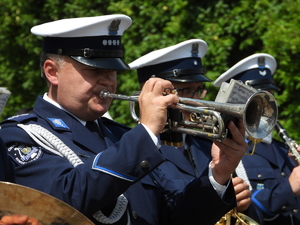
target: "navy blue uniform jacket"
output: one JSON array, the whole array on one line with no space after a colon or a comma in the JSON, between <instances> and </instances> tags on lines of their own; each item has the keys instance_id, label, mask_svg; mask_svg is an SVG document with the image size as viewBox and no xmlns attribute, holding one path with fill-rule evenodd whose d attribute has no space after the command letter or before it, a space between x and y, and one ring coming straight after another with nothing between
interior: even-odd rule
<instances>
[{"instance_id":1,"label":"navy blue uniform jacket","mask_svg":"<svg viewBox=\"0 0 300 225\"><path fill-rule=\"evenodd\" d=\"M208 172L208 165L212 159L211 154L212 141L202 138L194 137L190 135L186 135L186 145L187 149L184 154L174 147L164 146L161 147L162 154L166 158L166 162L159 166L164 172L167 177L171 178L179 189L184 189L185 185L196 177L203 177L207 176ZM247 211L242 213L247 215L253 219L260 224L263 224L263 219L262 215L257 208L252 202ZM214 213L220 207L225 204L219 199L215 198L210 198L209 203L208 201L206 205L215 204Z\"/></svg>"},{"instance_id":2,"label":"navy blue uniform jacket","mask_svg":"<svg viewBox=\"0 0 300 225\"><path fill-rule=\"evenodd\" d=\"M14 182L14 172L13 167L8 157L7 152L6 146L4 144L2 139L0 137L0 181Z\"/></svg>"},{"instance_id":3,"label":"navy blue uniform jacket","mask_svg":"<svg viewBox=\"0 0 300 225\"><path fill-rule=\"evenodd\" d=\"M295 197L290 186L288 179L295 165L292 159L288 155L288 150L284 143L278 141L274 139L271 144L259 143L256 148L255 154L251 156L245 155L242 160L253 189L252 200L261 210L266 220L265 224L279 225L300 224L300 216L299 212L300 204L300 197ZM292 218L293 222L290 222Z\"/></svg>"},{"instance_id":4,"label":"navy blue uniform jacket","mask_svg":"<svg viewBox=\"0 0 300 225\"><path fill-rule=\"evenodd\" d=\"M16 183L42 191L62 200L78 210L99 225L93 218L93 214L100 209L104 212L110 212L111 207L114 207L116 198L123 192L129 201L128 207L132 224L143 224L147 225L164 224L198 224L203 222L202 217L206 218L205 224L213 224L227 211L235 205L234 191L231 185L223 200L222 205L208 204L218 197L209 182L208 177L204 177L193 180L183 191L178 192L172 180L168 179L160 170L155 168L165 160L153 142L143 125L139 125L132 129L123 126L107 119L99 119L99 124L103 133L106 144L105 145L77 120L67 113L44 100L39 96L32 114L13 117L3 122L0 132L14 162L16 177ZM26 132L17 127L17 123L30 124L39 124L58 137L79 156L84 163L75 167L66 159L51 152L40 146L28 136ZM122 218L117 224L127 224ZM216 213L212 208L219 209Z\"/></svg>"}]
</instances>

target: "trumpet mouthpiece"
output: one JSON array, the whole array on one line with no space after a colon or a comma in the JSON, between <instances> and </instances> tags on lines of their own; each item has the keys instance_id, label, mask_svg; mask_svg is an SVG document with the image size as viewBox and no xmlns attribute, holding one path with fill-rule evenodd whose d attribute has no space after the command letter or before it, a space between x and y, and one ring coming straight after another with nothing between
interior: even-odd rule
<instances>
[{"instance_id":1,"label":"trumpet mouthpiece","mask_svg":"<svg viewBox=\"0 0 300 225\"><path fill-rule=\"evenodd\" d=\"M104 100L105 99L109 98L110 97L110 93L106 90L105 89L101 90L101 92L99 94L100 98Z\"/></svg>"}]
</instances>

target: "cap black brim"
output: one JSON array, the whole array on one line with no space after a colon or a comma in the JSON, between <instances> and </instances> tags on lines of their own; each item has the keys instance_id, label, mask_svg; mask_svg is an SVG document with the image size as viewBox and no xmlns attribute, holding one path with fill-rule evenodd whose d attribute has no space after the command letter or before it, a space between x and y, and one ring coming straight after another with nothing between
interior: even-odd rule
<instances>
[{"instance_id":1,"label":"cap black brim","mask_svg":"<svg viewBox=\"0 0 300 225\"><path fill-rule=\"evenodd\" d=\"M129 65L124 62L121 58L87 58L80 56L69 56L73 59L85 65L93 67L102 69L117 70L128 70L130 69Z\"/></svg>"},{"instance_id":2,"label":"cap black brim","mask_svg":"<svg viewBox=\"0 0 300 225\"><path fill-rule=\"evenodd\" d=\"M258 90L270 90L281 91L279 90L281 89L276 86L272 84L259 84L255 85L252 85L252 87Z\"/></svg>"}]
</instances>

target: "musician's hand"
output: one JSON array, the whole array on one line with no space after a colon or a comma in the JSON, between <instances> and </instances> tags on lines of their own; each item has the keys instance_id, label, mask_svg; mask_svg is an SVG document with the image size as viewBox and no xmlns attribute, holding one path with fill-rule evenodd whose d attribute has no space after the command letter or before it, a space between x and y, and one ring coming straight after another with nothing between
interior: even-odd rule
<instances>
[{"instance_id":1,"label":"musician's hand","mask_svg":"<svg viewBox=\"0 0 300 225\"><path fill-rule=\"evenodd\" d=\"M289 177L289 182L293 192L295 195L296 196L300 195L300 166L295 167L292 171L292 172Z\"/></svg>"},{"instance_id":2,"label":"musician's hand","mask_svg":"<svg viewBox=\"0 0 300 225\"><path fill-rule=\"evenodd\" d=\"M245 129L242 120L238 120L237 128L232 121L229 122L228 127L232 135L232 139L227 137L223 142L219 142L215 141L212 147L212 161L211 165L213 176L216 181L217 182L222 185L226 184L232 174L247 150L248 146L245 140Z\"/></svg>"},{"instance_id":3,"label":"musician's hand","mask_svg":"<svg viewBox=\"0 0 300 225\"><path fill-rule=\"evenodd\" d=\"M37 219L30 217L26 215L23 215L15 214L13 215L6 215L2 217L0 221L0 225L39 225L39 223Z\"/></svg>"},{"instance_id":4,"label":"musician's hand","mask_svg":"<svg viewBox=\"0 0 300 225\"><path fill-rule=\"evenodd\" d=\"M249 190L249 186L242 178L238 177L234 177L233 179L232 177L232 181L234 188L236 196L237 205L236 210L237 208L237 212L242 212L248 209L248 208L251 203L251 191Z\"/></svg>"},{"instance_id":5,"label":"musician's hand","mask_svg":"<svg viewBox=\"0 0 300 225\"><path fill-rule=\"evenodd\" d=\"M299 165L299 163L296 158L293 154L289 152L288 155L294 162L296 165ZM298 153L298 150L297 151Z\"/></svg>"},{"instance_id":6,"label":"musician's hand","mask_svg":"<svg viewBox=\"0 0 300 225\"><path fill-rule=\"evenodd\" d=\"M300 154L300 145L298 145L297 148L298 153Z\"/></svg>"},{"instance_id":7,"label":"musician's hand","mask_svg":"<svg viewBox=\"0 0 300 225\"><path fill-rule=\"evenodd\" d=\"M178 102L178 95L171 94L164 96L162 94L165 89L174 89L174 87L170 81L165 80L158 78L152 78L147 80L144 85L141 93L139 97L140 115L140 122L146 126L157 136L162 131L166 124L167 118L167 107L170 105L176 105Z\"/></svg>"}]
</instances>

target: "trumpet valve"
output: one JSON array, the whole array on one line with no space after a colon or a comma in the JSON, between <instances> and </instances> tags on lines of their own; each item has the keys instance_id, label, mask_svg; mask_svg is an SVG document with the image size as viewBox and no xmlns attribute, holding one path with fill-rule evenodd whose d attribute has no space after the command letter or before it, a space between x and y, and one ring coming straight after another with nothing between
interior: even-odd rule
<instances>
[{"instance_id":1,"label":"trumpet valve","mask_svg":"<svg viewBox=\"0 0 300 225\"><path fill-rule=\"evenodd\" d=\"M175 94L177 95L178 93L176 89L165 89L162 94L162 95L166 96L164 95Z\"/></svg>"}]
</instances>

